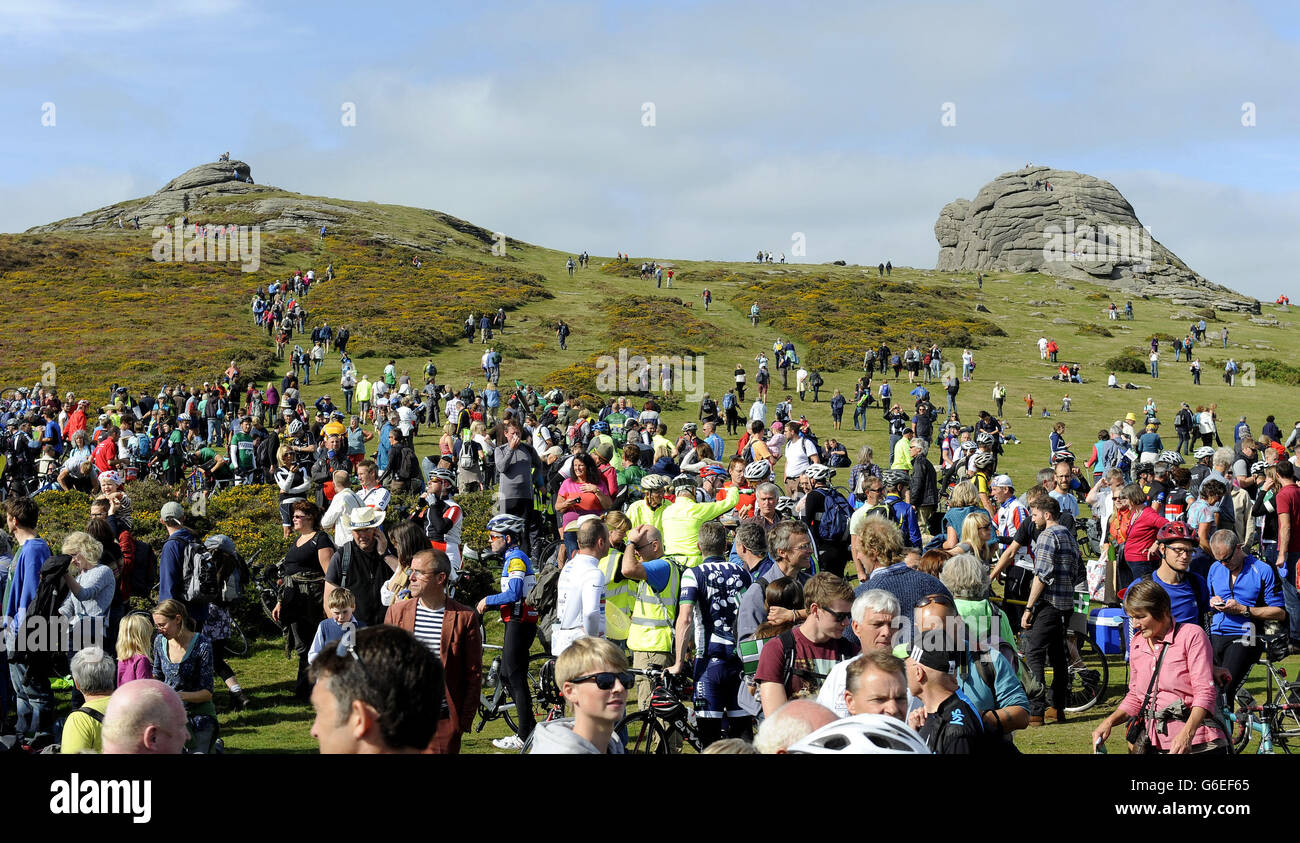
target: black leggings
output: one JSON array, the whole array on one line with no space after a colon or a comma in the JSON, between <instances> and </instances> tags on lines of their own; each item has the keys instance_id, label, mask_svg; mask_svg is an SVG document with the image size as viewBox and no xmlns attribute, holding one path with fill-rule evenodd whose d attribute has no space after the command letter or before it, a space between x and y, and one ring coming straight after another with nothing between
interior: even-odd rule
<instances>
[{"instance_id":1,"label":"black leggings","mask_svg":"<svg viewBox=\"0 0 1300 843\"><path fill-rule=\"evenodd\" d=\"M1242 643L1243 636L1235 635L1217 635L1211 635L1211 640L1216 664L1231 673L1231 679L1225 691L1228 702L1235 706L1235 696L1253 665L1258 661L1264 645L1258 643L1247 645Z\"/></svg>"},{"instance_id":2,"label":"black leggings","mask_svg":"<svg viewBox=\"0 0 1300 843\"><path fill-rule=\"evenodd\" d=\"M213 661L214 674L224 682L224 681L235 677L235 673L225 660L226 650L226 640L217 640L211 642Z\"/></svg>"},{"instance_id":3,"label":"black leggings","mask_svg":"<svg viewBox=\"0 0 1300 843\"><path fill-rule=\"evenodd\" d=\"M533 623L510 621L506 625L502 656L501 676L514 703L520 740L528 740L535 727L535 720L527 674L530 649L536 637L537 625Z\"/></svg>"}]
</instances>

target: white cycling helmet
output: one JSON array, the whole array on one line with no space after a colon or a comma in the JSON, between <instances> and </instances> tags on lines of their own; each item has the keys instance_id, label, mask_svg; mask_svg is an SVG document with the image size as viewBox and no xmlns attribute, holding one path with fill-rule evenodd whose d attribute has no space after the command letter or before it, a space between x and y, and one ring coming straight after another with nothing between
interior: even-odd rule
<instances>
[{"instance_id":1,"label":"white cycling helmet","mask_svg":"<svg viewBox=\"0 0 1300 843\"><path fill-rule=\"evenodd\" d=\"M996 458L994 454L987 452L978 452L972 456L973 465L977 470L987 468L995 464Z\"/></svg>"},{"instance_id":2,"label":"white cycling helmet","mask_svg":"<svg viewBox=\"0 0 1300 843\"><path fill-rule=\"evenodd\" d=\"M813 463L806 468L804 474L815 483L825 481L829 481L835 475L835 470L826 465L817 463Z\"/></svg>"},{"instance_id":3,"label":"white cycling helmet","mask_svg":"<svg viewBox=\"0 0 1300 843\"><path fill-rule=\"evenodd\" d=\"M499 514L488 520L487 531L491 533L505 534L519 536L523 533L525 523L523 518L512 514Z\"/></svg>"},{"instance_id":4,"label":"white cycling helmet","mask_svg":"<svg viewBox=\"0 0 1300 843\"><path fill-rule=\"evenodd\" d=\"M788 754L933 754L920 735L903 722L887 715L875 714L860 714L837 720L817 730L788 748Z\"/></svg>"},{"instance_id":5,"label":"white cycling helmet","mask_svg":"<svg viewBox=\"0 0 1300 843\"><path fill-rule=\"evenodd\" d=\"M1182 465L1184 461L1182 454L1176 451L1170 450L1163 450L1157 458L1157 462L1166 464L1172 466Z\"/></svg>"},{"instance_id":6,"label":"white cycling helmet","mask_svg":"<svg viewBox=\"0 0 1300 843\"><path fill-rule=\"evenodd\" d=\"M640 486L643 491L662 491L669 485L665 476L657 474L647 474L642 477L640 481Z\"/></svg>"},{"instance_id":7,"label":"white cycling helmet","mask_svg":"<svg viewBox=\"0 0 1300 843\"><path fill-rule=\"evenodd\" d=\"M743 476L747 480L758 482L766 481L771 477L772 473L770 463L765 459L761 459L750 463L745 467Z\"/></svg>"},{"instance_id":8,"label":"white cycling helmet","mask_svg":"<svg viewBox=\"0 0 1300 843\"><path fill-rule=\"evenodd\" d=\"M1194 459L1199 460L1208 458L1212 458L1215 452L1215 448L1208 446L1203 446L1196 449L1193 454Z\"/></svg>"},{"instance_id":9,"label":"white cycling helmet","mask_svg":"<svg viewBox=\"0 0 1300 843\"><path fill-rule=\"evenodd\" d=\"M793 515L796 506L798 502L797 498L785 496L779 496L776 509L778 513L789 515Z\"/></svg>"}]
</instances>

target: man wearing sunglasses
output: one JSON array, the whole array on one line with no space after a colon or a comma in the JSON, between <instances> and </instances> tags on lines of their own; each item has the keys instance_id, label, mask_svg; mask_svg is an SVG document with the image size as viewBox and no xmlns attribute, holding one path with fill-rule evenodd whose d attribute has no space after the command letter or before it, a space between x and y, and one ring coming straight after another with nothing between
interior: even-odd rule
<instances>
[{"instance_id":1,"label":"man wearing sunglasses","mask_svg":"<svg viewBox=\"0 0 1300 843\"><path fill-rule=\"evenodd\" d=\"M813 576L804 588L804 603L807 617L801 625L780 635L762 648L756 673L764 716L770 716L790 699L803 696L815 697L823 681L835 665L857 654L859 646L844 639L844 631L851 618L853 591L843 579L826 571Z\"/></svg>"},{"instance_id":2,"label":"man wearing sunglasses","mask_svg":"<svg viewBox=\"0 0 1300 843\"><path fill-rule=\"evenodd\" d=\"M387 611L385 623L407 630L442 660L446 691L438 726L431 748L434 754L459 754L461 735L470 729L479 704L482 681L482 653L481 618L475 610L447 597L446 589L451 573L451 562L443 552L433 548L416 553L411 561L410 574L411 599L394 603Z\"/></svg>"}]
</instances>

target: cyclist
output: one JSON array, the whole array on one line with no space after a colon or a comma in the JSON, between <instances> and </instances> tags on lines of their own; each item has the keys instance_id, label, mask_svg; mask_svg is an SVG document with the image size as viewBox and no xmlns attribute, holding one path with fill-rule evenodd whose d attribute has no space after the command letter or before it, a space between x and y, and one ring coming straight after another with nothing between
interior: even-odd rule
<instances>
[{"instance_id":1,"label":"cyclist","mask_svg":"<svg viewBox=\"0 0 1300 843\"><path fill-rule=\"evenodd\" d=\"M823 570L842 573L849 560L847 529L851 511L847 499L829 486L835 474L835 470L823 464L813 463L808 466L803 475L814 485L803 499L802 520L808 524L817 546L819 563ZM824 533L829 532L826 522L838 517L842 535L828 538Z\"/></svg>"},{"instance_id":2,"label":"cyclist","mask_svg":"<svg viewBox=\"0 0 1300 843\"><path fill-rule=\"evenodd\" d=\"M988 434L980 434L977 441L977 449L968 462L969 478L977 493L979 506L986 510L992 519L997 519L997 508L990 498L991 479L995 470L997 459L992 450L992 437Z\"/></svg>"},{"instance_id":3,"label":"cyclist","mask_svg":"<svg viewBox=\"0 0 1300 843\"><path fill-rule=\"evenodd\" d=\"M904 500L903 496L910 482L910 478L907 472L892 469L884 472L883 485L886 493L883 502L889 513L890 520L900 527L906 547L919 548L923 545L915 508Z\"/></svg>"},{"instance_id":4,"label":"cyclist","mask_svg":"<svg viewBox=\"0 0 1300 843\"><path fill-rule=\"evenodd\" d=\"M259 469L255 454L255 439L252 434L252 420L250 416L244 416L239 419L239 429L231 436L230 447L230 462L234 468L237 483L248 484L252 482Z\"/></svg>"},{"instance_id":5,"label":"cyclist","mask_svg":"<svg viewBox=\"0 0 1300 843\"><path fill-rule=\"evenodd\" d=\"M746 565L725 559L726 533L721 524L710 522L701 525L699 543L705 561L682 574L676 632L676 661L668 670L672 673L680 673L684 669L688 628L693 628L696 658L693 673L696 683L695 709L701 741L706 747L723 737L749 737L752 719L739 706L737 700L741 680L742 664L736 650L738 609L742 595L753 582Z\"/></svg>"},{"instance_id":6,"label":"cyclist","mask_svg":"<svg viewBox=\"0 0 1300 843\"><path fill-rule=\"evenodd\" d=\"M633 503L628 509L626 513L633 527L650 524L661 530L665 509L665 490L669 481L664 475L648 474L641 478L640 485L643 495L643 499Z\"/></svg>"},{"instance_id":7,"label":"cyclist","mask_svg":"<svg viewBox=\"0 0 1300 843\"><path fill-rule=\"evenodd\" d=\"M699 527L703 524L735 508L739 499L739 491L734 487L728 490L725 498L721 501L709 503L697 503L694 498L696 480L692 475L681 474L672 481L677 494L674 502L666 507L661 523L665 553L679 558L687 568L700 564L702 560L698 545Z\"/></svg>"},{"instance_id":8,"label":"cyclist","mask_svg":"<svg viewBox=\"0 0 1300 843\"><path fill-rule=\"evenodd\" d=\"M1209 629L1215 662L1232 674L1225 692L1228 701L1234 699L1250 668L1259 658L1264 646L1260 638L1263 622L1286 620L1284 600L1274 567L1246 552L1237 534L1231 529L1222 529L1211 535L1210 544L1216 562L1211 565L1208 580L1210 592L1209 605L1213 614Z\"/></svg>"},{"instance_id":9,"label":"cyclist","mask_svg":"<svg viewBox=\"0 0 1300 843\"><path fill-rule=\"evenodd\" d=\"M538 616L536 609L527 603L525 597L536 581L531 562L520 546L525 526L524 519L515 515L499 514L489 520L487 527L493 553L503 555L499 593L487 596L478 602L477 611L483 615L489 606L498 608L505 628L502 656L501 677L514 703L519 730L519 734L493 740L493 744L497 749L520 751L531 735L535 725L527 674L530 648L536 637Z\"/></svg>"}]
</instances>

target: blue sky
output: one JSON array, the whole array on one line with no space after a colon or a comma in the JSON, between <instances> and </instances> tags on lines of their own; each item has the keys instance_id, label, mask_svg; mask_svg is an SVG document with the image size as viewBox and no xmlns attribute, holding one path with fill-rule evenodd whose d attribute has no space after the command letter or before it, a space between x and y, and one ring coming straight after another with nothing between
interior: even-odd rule
<instances>
[{"instance_id":1,"label":"blue sky","mask_svg":"<svg viewBox=\"0 0 1300 843\"><path fill-rule=\"evenodd\" d=\"M0 0L0 152L11 164L0 175L0 231L15 231L156 190L173 176L226 150L252 165L255 180L306 193L434 207L532 242L563 249L683 258L748 258L759 248L789 252L793 232L805 233L809 260L934 266L933 224L942 205L1029 161L1091 173L1114 182L1158 239L1210 279L1267 299L1288 290L1300 257L1300 162L1295 155L1300 118L1293 73L1300 64L1300 16L1292 7L1268 3L1108 3L1055 7L1029 3L697 3L255 4L238 1L79 3L52 0ZM356 104L356 127L339 123L344 102ZM945 102L956 104L956 126L939 123ZM655 126L641 125L644 102L655 103ZM1240 123L1246 102L1255 103L1256 126ZM55 126L41 126L42 105L55 106Z\"/></svg>"}]
</instances>

